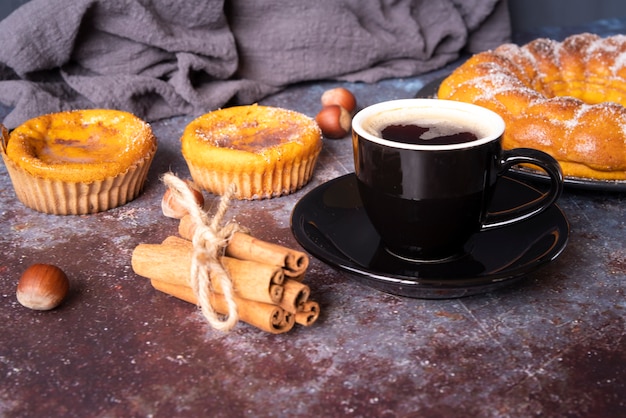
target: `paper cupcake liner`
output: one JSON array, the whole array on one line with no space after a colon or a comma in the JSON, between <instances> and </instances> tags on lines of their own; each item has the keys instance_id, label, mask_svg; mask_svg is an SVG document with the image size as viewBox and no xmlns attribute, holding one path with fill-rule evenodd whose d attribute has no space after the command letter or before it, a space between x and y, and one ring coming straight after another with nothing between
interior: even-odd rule
<instances>
[{"instance_id":1,"label":"paper cupcake liner","mask_svg":"<svg viewBox=\"0 0 626 418\"><path fill-rule=\"evenodd\" d=\"M257 200L288 195L298 190L308 183L312 176L319 152L307 158L290 161L270 167L265 170L249 171L237 171L219 172L187 161L190 173L195 183L208 192L219 195L223 195L229 186L234 183L236 187L234 197L241 200Z\"/></svg>"},{"instance_id":2,"label":"paper cupcake liner","mask_svg":"<svg viewBox=\"0 0 626 418\"><path fill-rule=\"evenodd\" d=\"M3 151L2 156L18 199L26 206L40 212L59 215L82 215L100 212L126 204L136 198L142 190L153 158L156 152L155 146L149 154L125 172L113 177L90 183L78 183L40 178L33 176L10 160Z\"/></svg>"}]
</instances>

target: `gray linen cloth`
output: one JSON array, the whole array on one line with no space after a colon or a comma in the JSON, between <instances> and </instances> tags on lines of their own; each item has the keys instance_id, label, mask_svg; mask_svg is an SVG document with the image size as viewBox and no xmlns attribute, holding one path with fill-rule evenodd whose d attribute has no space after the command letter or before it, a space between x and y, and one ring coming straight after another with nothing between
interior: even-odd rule
<instances>
[{"instance_id":1,"label":"gray linen cloth","mask_svg":"<svg viewBox=\"0 0 626 418\"><path fill-rule=\"evenodd\" d=\"M28 119L46 113L82 108L111 108L129 111L148 121L180 115L198 115L229 104L250 104L297 82L317 80L340 80L356 82L374 82L385 78L414 76L439 68L459 57L462 52L472 53L494 47L511 39L507 0L181 0L30 0L0 23L0 102L12 109L3 122L10 129Z\"/></svg>"}]
</instances>

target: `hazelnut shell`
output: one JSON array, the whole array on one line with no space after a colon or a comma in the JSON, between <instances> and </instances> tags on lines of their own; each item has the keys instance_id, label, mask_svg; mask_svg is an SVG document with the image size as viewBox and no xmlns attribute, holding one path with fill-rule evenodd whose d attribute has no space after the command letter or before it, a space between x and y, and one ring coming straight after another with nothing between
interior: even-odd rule
<instances>
[{"instance_id":1,"label":"hazelnut shell","mask_svg":"<svg viewBox=\"0 0 626 418\"><path fill-rule=\"evenodd\" d=\"M315 119L320 128L325 136L332 139L344 138L348 133L350 131L352 118L349 112L344 108L338 105L331 105L329 106L325 106L317 115Z\"/></svg>"},{"instance_id":2,"label":"hazelnut shell","mask_svg":"<svg viewBox=\"0 0 626 418\"><path fill-rule=\"evenodd\" d=\"M69 290L69 281L66 275L59 267L48 264L33 264L25 270L20 279L17 286L16 295L18 302L25 307L35 310L50 310L60 305L67 295Z\"/></svg>"},{"instance_id":3,"label":"hazelnut shell","mask_svg":"<svg viewBox=\"0 0 626 418\"><path fill-rule=\"evenodd\" d=\"M321 99L322 106L324 107L332 105L337 105L343 107L348 113L353 114L356 108L356 99L354 95L347 89L342 87L338 87L326 91L322 94Z\"/></svg>"}]
</instances>

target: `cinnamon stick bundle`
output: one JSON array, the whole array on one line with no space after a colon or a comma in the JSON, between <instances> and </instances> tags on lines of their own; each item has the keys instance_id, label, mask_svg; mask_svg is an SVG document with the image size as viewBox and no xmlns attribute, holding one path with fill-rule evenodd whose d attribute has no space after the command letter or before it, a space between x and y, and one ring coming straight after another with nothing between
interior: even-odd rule
<instances>
[{"instance_id":1,"label":"cinnamon stick bundle","mask_svg":"<svg viewBox=\"0 0 626 418\"><path fill-rule=\"evenodd\" d=\"M224 320L235 320L228 324L228 329L239 319L264 331L277 334L289 331L296 323L306 326L313 324L319 316L319 303L309 300L310 288L302 282L310 261L305 253L254 238L248 234L224 227L215 232L215 225L219 225L229 201L224 195L219 209L211 222L211 231L222 238L229 237L222 256L218 251L219 265L215 260L216 252L221 249L203 235L194 238L196 226L208 227L207 221L203 216L196 197L184 189L191 187L170 174L163 181L178 192L172 195L184 210L176 212L176 218L180 217L179 230L181 237L171 236L159 244L140 244L133 250L131 264L135 273L148 278L155 289L201 307L208 321L217 328L223 329L214 314L225 315ZM208 289L202 288L202 292L192 288L192 274L199 285L207 285ZM209 259L206 263L198 258L197 249L206 251ZM200 263L205 270L191 270L195 262ZM232 293L227 291L232 283ZM234 301L236 312L232 310ZM194 245L202 246L194 249Z\"/></svg>"},{"instance_id":2,"label":"cinnamon stick bundle","mask_svg":"<svg viewBox=\"0 0 626 418\"><path fill-rule=\"evenodd\" d=\"M233 284L234 297L239 317L242 321L268 332L277 334L289 331L296 323L305 326L313 324L319 316L319 303L309 300L310 288L300 281L305 276L303 271L297 278L284 277L284 267L255 261L237 259L230 256L222 256L221 261ZM139 275L148 278L155 289L190 303L198 305L198 299L189 283L193 253L193 244L189 240L174 236L169 236L159 244L140 244L135 247L131 259L132 269ZM211 305L218 314L228 315L228 307L220 287L220 282L209 273L212 290L210 298Z\"/></svg>"},{"instance_id":3,"label":"cinnamon stick bundle","mask_svg":"<svg viewBox=\"0 0 626 418\"><path fill-rule=\"evenodd\" d=\"M257 261L275 265L282 267L286 276L291 277L297 277L303 274L308 267L309 259L305 253L255 238L246 233L236 232L231 239L225 250L225 255L235 258L243 260ZM186 215L180 219L179 228L179 234L184 238L191 240L195 231L195 227L190 216Z\"/></svg>"}]
</instances>

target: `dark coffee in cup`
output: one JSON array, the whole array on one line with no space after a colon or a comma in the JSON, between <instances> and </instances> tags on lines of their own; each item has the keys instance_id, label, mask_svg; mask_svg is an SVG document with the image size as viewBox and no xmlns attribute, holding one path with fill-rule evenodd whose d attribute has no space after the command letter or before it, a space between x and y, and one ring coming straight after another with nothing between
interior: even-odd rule
<instances>
[{"instance_id":1,"label":"dark coffee in cup","mask_svg":"<svg viewBox=\"0 0 626 418\"><path fill-rule=\"evenodd\" d=\"M440 261L462 254L464 245L474 233L484 229L506 225L523 220L545 209L557 199L562 189L562 177L558 163L551 157L537 150L523 149L502 151L500 141L504 128L504 121L497 114L479 106L451 101L432 99L407 99L380 103L364 109L353 118L353 142L355 170L363 207L388 251L400 257L420 261ZM538 165L547 171L552 180L550 192L538 201L494 215L488 209L498 177L510 167L519 163L530 163Z\"/></svg>"},{"instance_id":2,"label":"dark coffee in cup","mask_svg":"<svg viewBox=\"0 0 626 418\"><path fill-rule=\"evenodd\" d=\"M479 138L475 133L465 130L465 128L451 123L444 123L434 124L427 121L422 122L416 121L412 123L402 123L390 124L382 128L381 135L384 139L397 142L425 145L436 145L455 144L474 141Z\"/></svg>"}]
</instances>

